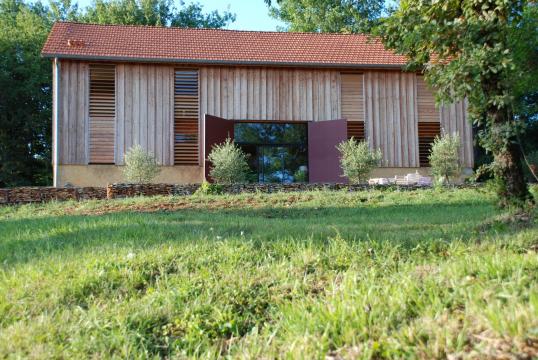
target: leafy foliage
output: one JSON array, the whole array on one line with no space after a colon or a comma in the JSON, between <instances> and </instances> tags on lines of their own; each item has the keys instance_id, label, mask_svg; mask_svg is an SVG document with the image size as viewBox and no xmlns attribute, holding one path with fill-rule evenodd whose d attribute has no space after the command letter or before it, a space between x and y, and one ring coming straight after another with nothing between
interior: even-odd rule
<instances>
[{"instance_id":1,"label":"leafy foliage","mask_svg":"<svg viewBox=\"0 0 538 360\"><path fill-rule=\"evenodd\" d=\"M199 188L196 190L195 195L218 195L223 193L223 190L221 185L219 184L211 183L207 181L203 181Z\"/></svg>"},{"instance_id":2,"label":"leafy foliage","mask_svg":"<svg viewBox=\"0 0 538 360\"><path fill-rule=\"evenodd\" d=\"M51 124L51 62L40 57L41 45L45 42L51 23L47 10L40 3L29 4L16 0L0 0L0 188L19 185L45 185L51 182Z\"/></svg>"},{"instance_id":3,"label":"leafy foliage","mask_svg":"<svg viewBox=\"0 0 538 360\"><path fill-rule=\"evenodd\" d=\"M370 150L368 142L364 141L358 141L353 137L339 144L337 148L340 152L341 156L340 163L345 176L348 178L351 183L359 183L365 181L373 169L378 165L382 158L382 152L378 149L374 151Z\"/></svg>"},{"instance_id":4,"label":"leafy foliage","mask_svg":"<svg viewBox=\"0 0 538 360\"><path fill-rule=\"evenodd\" d=\"M340 1L328 0L277 0L277 6L270 6L270 15L275 18L280 20L287 24L287 30L291 31L310 32L344 32L349 33L368 32L379 23L379 19L384 9L385 0L344 0ZM271 1L266 1L267 5L271 5Z\"/></svg>"},{"instance_id":5,"label":"leafy foliage","mask_svg":"<svg viewBox=\"0 0 538 360\"><path fill-rule=\"evenodd\" d=\"M173 2L169 0L96 0L93 6L88 8L80 17L80 21L104 24L156 25L157 26L168 26L198 28L220 28L225 26L229 23L235 21L235 15L229 12L224 12L222 15L216 11L205 14L201 5L197 3L186 4L182 1L179 8L175 8Z\"/></svg>"},{"instance_id":6,"label":"leafy foliage","mask_svg":"<svg viewBox=\"0 0 538 360\"><path fill-rule=\"evenodd\" d=\"M429 160L432 172L438 179L441 179L447 183L449 182L450 178L458 175L461 167L459 158L460 142L460 138L458 134L444 134L440 137L436 137L432 145L431 152L429 156Z\"/></svg>"},{"instance_id":7,"label":"leafy foliage","mask_svg":"<svg viewBox=\"0 0 538 360\"><path fill-rule=\"evenodd\" d=\"M159 174L160 170L154 155L144 150L141 146L137 144L129 149L125 155L125 165L123 169L124 176L127 182L134 183L149 183Z\"/></svg>"},{"instance_id":8,"label":"leafy foliage","mask_svg":"<svg viewBox=\"0 0 538 360\"><path fill-rule=\"evenodd\" d=\"M307 182L307 170L303 169L299 168L301 169L296 170L293 176L295 182Z\"/></svg>"},{"instance_id":9,"label":"leafy foliage","mask_svg":"<svg viewBox=\"0 0 538 360\"><path fill-rule=\"evenodd\" d=\"M517 79L524 75L524 69L521 65L529 57L529 52L521 51L514 55L514 34L530 26L524 26L524 15L535 3L517 0L500 1L490 0L437 1L404 0L397 11L384 22L381 33L385 45L408 57L410 69L424 69L427 81L436 89L438 102L451 101L468 98L468 110L471 120L481 128L479 136L481 145L494 156L493 173L504 185L499 193L502 205L521 203L531 198L523 176L520 160L521 156L518 141L523 125L514 114L515 99L514 95Z\"/></svg>"},{"instance_id":10,"label":"leafy foliage","mask_svg":"<svg viewBox=\"0 0 538 360\"><path fill-rule=\"evenodd\" d=\"M224 143L215 145L208 157L208 159L211 163L210 177L219 184L230 184L243 182L246 180L249 169L247 158L248 156L237 146L233 142L229 137Z\"/></svg>"},{"instance_id":11,"label":"leafy foliage","mask_svg":"<svg viewBox=\"0 0 538 360\"><path fill-rule=\"evenodd\" d=\"M177 8L171 0L97 0L87 8L81 9L69 0L51 1L49 9L40 2L26 2L22 0L0 0L0 90L0 160L0 187L27 185L49 185L52 181L51 154L52 74L50 60L41 57L40 52L54 21L63 20L113 24L132 24L195 27L222 27L235 20L235 15L229 12L219 13L215 11L204 14L202 6L197 3L187 4L181 2Z\"/></svg>"},{"instance_id":12,"label":"leafy foliage","mask_svg":"<svg viewBox=\"0 0 538 360\"><path fill-rule=\"evenodd\" d=\"M525 174L528 180L528 181L537 182L538 180L538 150L536 150L532 152L527 154L525 160L524 159L525 165L524 163Z\"/></svg>"}]
</instances>

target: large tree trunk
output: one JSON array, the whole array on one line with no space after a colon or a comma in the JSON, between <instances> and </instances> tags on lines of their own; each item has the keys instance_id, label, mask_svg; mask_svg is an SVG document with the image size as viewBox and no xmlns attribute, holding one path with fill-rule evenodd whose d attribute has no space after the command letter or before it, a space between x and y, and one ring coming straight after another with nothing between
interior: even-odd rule
<instances>
[{"instance_id":1,"label":"large tree trunk","mask_svg":"<svg viewBox=\"0 0 538 360\"><path fill-rule=\"evenodd\" d=\"M493 120L490 133L492 137L494 161L494 174L499 183L500 206L516 206L521 207L526 203L532 201L532 196L529 191L522 168L522 156L517 136L513 135L516 130L506 131L507 127L514 125L509 113L506 109L493 108L487 113Z\"/></svg>"},{"instance_id":2,"label":"large tree trunk","mask_svg":"<svg viewBox=\"0 0 538 360\"><path fill-rule=\"evenodd\" d=\"M521 205L531 200L532 198L528 188L522 168L520 150L518 145L512 142L504 151L494 154L495 162L495 176L500 180L501 184L499 191L501 206L516 205Z\"/></svg>"}]
</instances>

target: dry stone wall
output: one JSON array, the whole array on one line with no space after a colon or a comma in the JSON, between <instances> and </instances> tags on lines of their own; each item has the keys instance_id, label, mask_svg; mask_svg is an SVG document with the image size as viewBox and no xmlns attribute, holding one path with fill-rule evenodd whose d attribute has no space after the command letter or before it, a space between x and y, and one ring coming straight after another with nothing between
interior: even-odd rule
<instances>
[{"instance_id":1,"label":"dry stone wall","mask_svg":"<svg viewBox=\"0 0 538 360\"><path fill-rule=\"evenodd\" d=\"M15 204L34 203L54 201L78 200L101 199L106 199L106 189L101 187L60 188L50 187L18 187L16 188L0 189L0 204Z\"/></svg>"},{"instance_id":2,"label":"dry stone wall","mask_svg":"<svg viewBox=\"0 0 538 360\"><path fill-rule=\"evenodd\" d=\"M193 195L201 184L129 184L117 183L108 185L107 188L95 187L65 188L43 187L23 187L4 189L0 189L0 205L35 203L53 201L103 199L113 199L140 196L150 196ZM226 194L253 193L259 192L264 193L310 191L319 190L334 190L361 191L371 189L393 189L403 191L420 189L428 186L410 185L369 185L365 184L355 185L340 183L323 183L319 184L301 183L293 183L291 184L243 184L221 185L220 190ZM480 186L479 184L471 185L467 184L456 187L473 187Z\"/></svg>"},{"instance_id":3,"label":"dry stone wall","mask_svg":"<svg viewBox=\"0 0 538 360\"><path fill-rule=\"evenodd\" d=\"M366 185L368 184L353 185L341 183L319 183L315 184L307 183L275 184L263 184L253 183L251 184L242 184L220 185L221 192L227 194L251 193L260 192L264 193L287 192L309 191L318 190L338 190L359 191L369 189L379 189L396 188L402 190L412 190L425 187L424 186L406 185ZM200 184L172 185L168 184L112 184L107 186L107 196L109 199L130 197L134 196L179 195L193 195L200 186Z\"/></svg>"}]
</instances>

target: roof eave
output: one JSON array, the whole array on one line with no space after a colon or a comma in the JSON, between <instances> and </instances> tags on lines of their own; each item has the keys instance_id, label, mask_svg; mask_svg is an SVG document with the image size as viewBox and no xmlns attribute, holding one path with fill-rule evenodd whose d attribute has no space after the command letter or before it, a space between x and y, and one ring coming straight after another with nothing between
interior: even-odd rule
<instances>
[{"instance_id":1,"label":"roof eave","mask_svg":"<svg viewBox=\"0 0 538 360\"><path fill-rule=\"evenodd\" d=\"M102 61L137 62L165 63L186 64L213 65L239 65L262 66L282 66L291 67L342 68L358 68L381 69L401 69L406 65L396 64L375 64L367 63L363 64L337 63L294 62L257 61L235 61L190 59L159 58L139 57L103 56L94 56L70 54L52 53L41 53L44 58L53 58L77 60Z\"/></svg>"}]
</instances>

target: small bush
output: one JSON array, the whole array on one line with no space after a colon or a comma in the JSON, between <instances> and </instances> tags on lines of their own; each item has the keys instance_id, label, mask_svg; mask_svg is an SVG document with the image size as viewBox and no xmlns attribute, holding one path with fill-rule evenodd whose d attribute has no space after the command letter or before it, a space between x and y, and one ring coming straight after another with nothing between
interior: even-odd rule
<instances>
[{"instance_id":1,"label":"small bush","mask_svg":"<svg viewBox=\"0 0 538 360\"><path fill-rule=\"evenodd\" d=\"M382 158L382 152L378 149L374 151L370 150L368 142L364 141L358 141L352 138L339 144L336 148L340 151L341 157L340 164L345 176L348 178L351 183L359 183L367 180L368 176L374 168L378 166Z\"/></svg>"},{"instance_id":2,"label":"small bush","mask_svg":"<svg viewBox=\"0 0 538 360\"><path fill-rule=\"evenodd\" d=\"M209 174L216 183L223 184L231 184L243 182L246 180L249 169L247 161L248 156L237 146L233 142L229 137L224 143L216 145L212 150L207 159L211 162L212 166Z\"/></svg>"},{"instance_id":3,"label":"small bush","mask_svg":"<svg viewBox=\"0 0 538 360\"><path fill-rule=\"evenodd\" d=\"M152 153L146 151L138 144L129 149L125 155L125 166L123 170L123 174L126 181L130 183L149 183L159 174L160 170L159 166Z\"/></svg>"},{"instance_id":4,"label":"small bush","mask_svg":"<svg viewBox=\"0 0 538 360\"><path fill-rule=\"evenodd\" d=\"M307 171L304 169L297 169L299 170L295 171L294 175L293 175L295 183L296 182L307 182Z\"/></svg>"},{"instance_id":5,"label":"small bush","mask_svg":"<svg viewBox=\"0 0 538 360\"><path fill-rule=\"evenodd\" d=\"M221 185L217 184L213 184L206 181L203 181L200 187L196 190L195 195L219 195L223 193L223 190Z\"/></svg>"},{"instance_id":6,"label":"small bush","mask_svg":"<svg viewBox=\"0 0 538 360\"><path fill-rule=\"evenodd\" d=\"M450 178L459 175L461 166L460 165L459 153L460 147L460 136L455 132L454 134L444 134L440 137L436 137L433 144L429 158L430 165L432 169L432 173L439 181L447 183L449 182Z\"/></svg>"}]
</instances>

